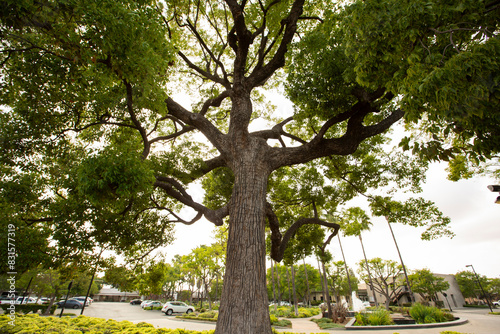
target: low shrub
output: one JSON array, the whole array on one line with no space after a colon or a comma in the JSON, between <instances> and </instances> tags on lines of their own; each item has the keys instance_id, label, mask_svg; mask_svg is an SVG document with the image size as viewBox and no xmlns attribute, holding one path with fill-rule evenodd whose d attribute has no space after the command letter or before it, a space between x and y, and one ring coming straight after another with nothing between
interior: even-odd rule
<instances>
[{"instance_id":1,"label":"low shrub","mask_svg":"<svg viewBox=\"0 0 500 334\"><path fill-rule=\"evenodd\" d=\"M20 313L26 314L33 313L44 313L48 306L47 304L24 304L20 305L14 305L15 311L15 312ZM12 304L2 304L0 307L3 309L4 313L10 313L10 309L8 308L12 308ZM50 314L54 314L55 310L57 309L57 305L52 305L50 312Z\"/></svg>"},{"instance_id":2,"label":"low shrub","mask_svg":"<svg viewBox=\"0 0 500 334\"><path fill-rule=\"evenodd\" d=\"M480 305L470 304L466 304L462 306L465 306L463 307L470 308L483 308L485 309L490 307L487 305Z\"/></svg>"},{"instance_id":3,"label":"low shrub","mask_svg":"<svg viewBox=\"0 0 500 334\"><path fill-rule=\"evenodd\" d=\"M154 306L156 307L151 306L149 307L145 307L142 309L147 310L160 310L163 308L160 306Z\"/></svg>"},{"instance_id":4,"label":"low shrub","mask_svg":"<svg viewBox=\"0 0 500 334\"><path fill-rule=\"evenodd\" d=\"M208 319L217 319L218 317L218 312L213 310L211 311L205 312L198 315L199 318Z\"/></svg>"},{"instance_id":5,"label":"low shrub","mask_svg":"<svg viewBox=\"0 0 500 334\"><path fill-rule=\"evenodd\" d=\"M423 305L419 303L416 303L410 308L409 313L412 318L419 324L428 323L436 323L449 321L453 320L453 316L447 312L440 309L436 307L428 306Z\"/></svg>"},{"instance_id":6,"label":"low shrub","mask_svg":"<svg viewBox=\"0 0 500 334\"><path fill-rule=\"evenodd\" d=\"M409 311L410 307L400 306L390 306L389 309L392 313L400 313L404 315L409 315ZM410 305L411 307L411 304Z\"/></svg>"},{"instance_id":7,"label":"low shrub","mask_svg":"<svg viewBox=\"0 0 500 334\"><path fill-rule=\"evenodd\" d=\"M270 315L271 324L272 326L285 327L291 327L292 323L288 320L284 319L279 319L275 316L274 315Z\"/></svg>"},{"instance_id":8,"label":"low shrub","mask_svg":"<svg viewBox=\"0 0 500 334\"><path fill-rule=\"evenodd\" d=\"M335 323L330 319L328 318L322 318L318 319L311 319L311 321L315 322L321 330L322 329L343 328L345 327L344 325Z\"/></svg>"},{"instance_id":9,"label":"low shrub","mask_svg":"<svg viewBox=\"0 0 500 334\"><path fill-rule=\"evenodd\" d=\"M273 305L269 309L271 315L275 315L276 317L287 318L306 318L311 317L320 313L321 312L319 308L302 308L302 307L298 309L298 315L295 315L294 307L282 306L277 308L276 312Z\"/></svg>"},{"instance_id":10,"label":"low shrub","mask_svg":"<svg viewBox=\"0 0 500 334\"><path fill-rule=\"evenodd\" d=\"M368 326L391 325L395 324L390 315L390 312L383 308L378 308L374 310L369 312L364 311L359 313L355 315L356 321L354 325L357 326Z\"/></svg>"}]
</instances>

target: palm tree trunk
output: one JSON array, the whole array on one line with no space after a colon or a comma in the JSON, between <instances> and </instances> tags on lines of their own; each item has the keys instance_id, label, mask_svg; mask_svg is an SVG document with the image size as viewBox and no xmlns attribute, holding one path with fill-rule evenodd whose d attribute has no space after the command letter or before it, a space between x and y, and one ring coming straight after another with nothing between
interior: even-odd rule
<instances>
[{"instance_id":1,"label":"palm tree trunk","mask_svg":"<svg viewBox=\"0 0 500 334\"><path fill-rule=\"evenodd\" d=\"M360 232L359 236L365 260L366 267L368 274L370 284L370 288L371 288L375 304L375 306L378 306L378 302L376 297L376 293L374 289L374 287L371 275L369 268L368 262L365 251L361 235L361 233Z\"/></svg>"},{"instance_id":2,"label":"palm tree trunk","mask_svg":"<svg viewBox=\"0 0 500 334\"><path fill-rule=\"evenodd\" d=\"M345 267L347 277L349 288L349 294L348 299L349 303L349 307L352 309L353 308L352 291L353 293L350 277L349 270L347 265L340 238L340 234L337 234L340 247Z\"/></svg>"},{"instance_id":3,"label":"palm tree trunk","mask_svg":"<svg viewBox=\"0 0 500 334\"><path fill-rule=\"evenodd\" d=\"M295 315L298 316L298 307L296 291L295 282L295 274L294 265L291 266L292 279L293 297L293 301L294 305Z\"/></svg>"},{"instance_id":4,"label":"palm tree trunk","mask_svg":"<svg viewBox=\"0 0 500 334\"><path fill-rule=\"evenodd\" d=\"M408 276L405 265L404 264L400 250L397 242L391 225L389 221L386 217L392 236L395 243L396 247L401 263L404 273L407 286L409 291L410 297L410 302L413 303L415 302L415 299L412 291L410 282L409 281Z\"/></svg>"},{"instance_id":5,"label":"palm tree trunk","mask_svg":"<svg viewBox=\"0 0 500 334\"><path fill-rule=\"evenodd\" d=\"M306 292L307 306L310 307L310 290L308 277L308 273L305 261L305 257L303 255L303 264L305 273L306 285Z\"/></svg>"}]
</instances>

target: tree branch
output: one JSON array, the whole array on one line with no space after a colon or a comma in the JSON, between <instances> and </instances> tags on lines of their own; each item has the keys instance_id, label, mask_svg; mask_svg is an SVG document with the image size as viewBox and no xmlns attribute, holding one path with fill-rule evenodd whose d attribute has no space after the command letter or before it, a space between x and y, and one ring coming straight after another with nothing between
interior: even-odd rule
<instances>
[{"instance_id":1,"label":"tree branch","mask_svg":"<svg viewBox=\"0 0 500 334\"><path fill-rule=\"evenodd\" d=\"M224 87L228 88L230 84L228 78L227 74L224 67L224 64L216 57L215 56L212 51L206 44L202 37L198 32L195 26L188 20L187 19L187 23L189 28L196 38L202 47L205 52L207 52L210 57L217 65L221 70L224 77L224 79L219 79L224 82ZM216 71L215 70L213 76L217 78L219 78L216 73Z\"/></svg>"},{"instance_id":2,"label":"tree branch","mask_svg":"<svg viewBox=\"0 0 500 334\"><path fill-rule=\"evenodd\" d=\"M305 225L319 225L335 229L330 237L330 241L337 233L341 226L337 224L327 222L318 218L300 218L288 228L288 229L283 236L279 230L279 221L272 209L271 205L267 202L266 207L266 216L268 220L271 231L271 257L275 260L279 262L283 259L284 253L290 239L295 235L299 228Z\"/></svg>"},{"instance_id":3,"label":"tree branch","mask_svg":"<svg viewBox=\"0 0 500 334\"><path fill-rule=\"evenodd\" d=\"M178 51L178 54L183 60L187 65L188 67L192 69L198 73L202 76L216 83L218 83L225 87L226 89L230 89L231 84L230 83L227 79L228 78L221 78L215 74L213 74L200 68L200 67L191 62L181 51Z\"/></svg>"},{"instance_id":4,"label":"tree branch","mask_svg":"<svg viewBox=\"0 0 500 334\"><path fill-rule=\"evenodd\" d=\"M213 124L200 113L193 113L187 110L171 98L167 98L166 102L169 114L175 117L185 123L194 127L205 135L205 136L219 151L224 156L227 151L227 145L224 140L224 134L219 131ZM222 93L218 98L212 99L212 102L208 101L204 103L204 108L210 106L222 101L222 96L226 93Z\"/></svg>"},{"instance_id":5,"label":"tree branch","mask_svg":"<svg viewBox=\"0 0 500 334\"><path fill-rule=\"evenodd\" d=\"M304 2L304 0L295 0L288 16L281 24L284 24L283 37L277 50L272 59L265 65L253 71L248 78L247 83L249 87L257 87L263 85L275 72L278 69L285 65L285 56L288 49L288 45L292 40L295 35L297 27L297 22L302 13Z\"/></svg>"},{"instance_id":6,"label":"tree branch","mask_svg":"<svg viewBox=\"0 0 500 334\"><path fill-rule=\"evenodd\" d=\"M309 142L299 147L283 148L270 148L269 157L269 161L274 169L284 166L303 163L314 159L331 155L347 155L355 152L360 143L368 138L382 133L391 127L390 126L398 121L404 116L404 112L399 109L395 110L388 116L376 124L364 127L363 122L366 115L379 112L370 102L360 101L349 110L339 115L332 118L326 122L316 136ZM341 137L330 139L323 138L327 131L334 125L347 120L347 128L345 133ZM372 94L369 101L374 101L375 97L380 95L380 91L376 94ZM390 93L386 94L390 97Z\"/></svg>"},{"instance_id":7,"label":"tree branch","mask_svg":"<svg viewBox=\"0 0 500 334\"><path fill-rule=\"evenodd\" d=\"M138 120L135 113L133 106L133 92L132 85L124 79L123 82L126 88L127 96L127 110L135 127L139 132L142 138L144 147L142 155L143 159L146 159L150 152L150 143L149 143L146 131L142 126Z\"/></svg>"},{"instance_id":8,"label":"tree branch","mask_svg":"<svg viewBox=\"0 0 500 334\"><path fill-rule=\"evenodd\" d=\"M221 208L216 210L212 210L194 201L192 198L178 181L172 178L160 176L157 176L155 181L154 186L162 189L170 196L187 206L204 215L206 219L213 223L217 226L221 226L223 223L223 218L229 214L229 210L227 206Z\"/></svg>"},{"instance_id":9,"label":"tree branch","mask_svg":"<svg viewBox=\"0 0 500 334\"><path fill-rule=\"evenodd\" d=\"M290 117L277 124L271 129L267 130L263 130L251 133L252 136L259 137L265 139L276 139L281 141L283 148L285 145L281 137L284 136L303 144L307 142L298 137L288 133L283 130L283 128L285 125L293 120L293 117Z\"/></svg>"}]
</instances>

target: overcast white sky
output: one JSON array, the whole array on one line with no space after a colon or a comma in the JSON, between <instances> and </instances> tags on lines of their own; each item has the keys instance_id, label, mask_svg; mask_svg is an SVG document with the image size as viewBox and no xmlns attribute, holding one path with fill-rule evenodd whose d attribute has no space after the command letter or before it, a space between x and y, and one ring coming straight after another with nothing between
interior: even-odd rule
<instances>
[{"instance_id":1,"label":"overcast white sky","mask_svg":"<svg viewBox=\"0 0 500 334\"><path fill-rule=\"evenodd\" d=\"M500 204L493 203L499 194L488 191L487 186L491 184L499 184L493 178L481 177L455 182L446 179L445 164L433 164L427 173L427 180L422 193L416 195L435 202L438 208L447 216L451 218L451 228L456 235L453 239L443 238L431 241L423 241L419 238L423 230L399 224L392 225L406 267L410 270L429 268L433 273L454 274L463 270L471 270L466 265L472 264L477 273L492 278L500 278L500 262L498 257L500 253ZM212 235L213 225L204 219L191 226L178 225L176 229L176 241L165 249L167 257L171 259L176 254L183 255L188 253L197 246L214 242ZM368 259L378 257L400 261L385 218L374 218L371 230L362 235ZM345 237L342 241L347 264L357 270L357 264L363 257L359 239L355 237ZM275 94L267 97L278 107L277 112L283 115L290 114L292 109L291 103L283 99L282 94ZM338 239L334 239L329 247L336 261L342 260ZM197 200L202 201L202 192L190 193ZM311 258L309 262L316 267L317 261Z\"/></svg>"}]
</instances>

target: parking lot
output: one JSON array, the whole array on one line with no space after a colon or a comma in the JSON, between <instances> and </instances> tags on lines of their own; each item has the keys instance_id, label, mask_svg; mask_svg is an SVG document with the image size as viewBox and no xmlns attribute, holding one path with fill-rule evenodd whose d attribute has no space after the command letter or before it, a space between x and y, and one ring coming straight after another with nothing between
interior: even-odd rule
<instances>
[{"instance_id":1,"label":"parking lot","mask_svg":"<svg viewBox=\"0 0 500 334\"><path fill-rule=\"evenodd\" d=\"M128 303L106 302L95 302L90 306L85 308L84 315L97 318L112 319L119 321L127 320L134 323L143 322L149 323L157 327L173 329L182 328L180 329L196 330L200 331L205 330L210 330L215 329L215 323L196 322L190 321L190 322L181 320L176 318L175 315L171 316L167 316L159 310L144 310L138 305L131 305ZM79 314L81 310L68 310L68 312Z\"/></svg>"}]
</instances>

